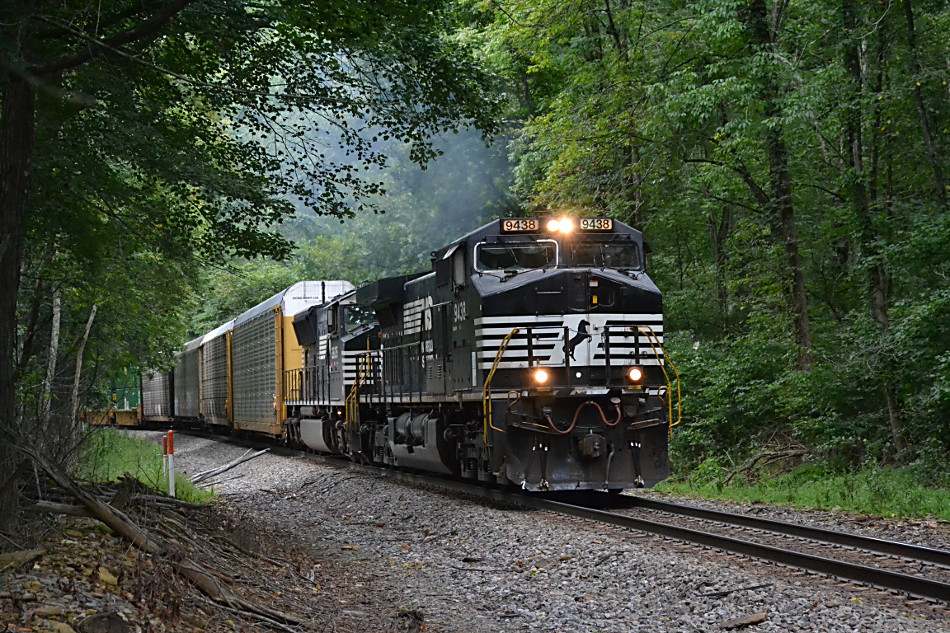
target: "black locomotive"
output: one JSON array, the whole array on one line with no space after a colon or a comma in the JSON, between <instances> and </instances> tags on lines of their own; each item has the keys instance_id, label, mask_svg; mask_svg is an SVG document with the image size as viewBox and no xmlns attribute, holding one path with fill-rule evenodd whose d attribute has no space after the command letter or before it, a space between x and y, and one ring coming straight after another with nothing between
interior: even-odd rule
<instances>
[{"instance_id":1,"label":"black locomotive","mask_svg":"<svg viewBox=\"0 0 950 633\"><path fill-rule=\"evenodd\" d=\"M662 349L662 295L644 271L642 233L610 218L538 218L498 219L433 253L430 272L382 279L312 305L294 316L292 329L302 349L301 366L284 370L275 399L284 438L324 452L340 453L369 462L447 474L534 490L619 489L650 486L669 475L668 442L672 413L671 366Z\"/></svg>"}]
</instances>

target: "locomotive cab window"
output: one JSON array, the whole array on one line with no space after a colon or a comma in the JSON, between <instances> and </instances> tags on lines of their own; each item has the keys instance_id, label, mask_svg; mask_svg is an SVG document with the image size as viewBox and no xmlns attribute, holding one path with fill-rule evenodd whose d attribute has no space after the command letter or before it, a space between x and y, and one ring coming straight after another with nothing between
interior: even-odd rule
<instances>
[{"instance_id":1,"label":"locomotive cab window","mask_svg":"<svg viewBox=\"0 0 950 633\"><path fill-rule=\"evenodd\" d=\"M636 243L632 241L615 242L597 241L586 241L571 243L571 255L574 267L584 267L607 268L626 270L642 270L642 260L639 249Z\"/></svg>"},{"instance_id":2,"label":"locomotive cab window","mask_svg":"<svg viewBox=\"0 0 950 633\"><path fill-rule=\"evenodd\" d=\"M453 253L451 258L452 264L452 275L453 285L456 287L464 286L467 279L467 271L465 259L465 248L459 248Z\"/></svg>"},{"instance_id":3,"label":"locomotive cab window","mask_svg":"<svg viewBox=\"0 0 950 633\"><path fill-rule=\"evenodd\" d=\"M364 325L375 321L375 311L371 308L365 306L355 305L348 305L344 307L344 327L347 332L352 332Z\"/></svg>"},{"instance_id":4,"label":"locomotive cab window","mask_svg":"<svg viewBox=\"0 0 950 633\"><path fill-rule=\"evenodd\" d=\"M525 269L542 268L557 265L557 243L552 240L540 240L535 242L483 243L476 245L475 251L476 269L480 271L493 270Z\"/></svg>"}]
</instances>

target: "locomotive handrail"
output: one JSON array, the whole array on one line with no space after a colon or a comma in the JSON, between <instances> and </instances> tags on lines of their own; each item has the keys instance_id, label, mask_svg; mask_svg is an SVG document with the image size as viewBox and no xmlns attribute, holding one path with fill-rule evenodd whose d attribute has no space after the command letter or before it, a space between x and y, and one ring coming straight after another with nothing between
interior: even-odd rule
<instances>
[{"instance_id":1,"label":"locomotive handrail","mask_svg":"<svg viewBox=\"0 0 950 633\"><path fill-rule=\"evenodd\" d=\"M370 362L370 349L361 358L358 366L357 375L345 402L345 416L344 425L348 430L353 423L358 423L359 419L359 404L358 399L360 387L369 370Z\"/></svg>"},{"instance_id":2,"label":"locomotive handrail","mask_svg":"<svg viewBox=\"0 0 950 633\"><path fill-rule=\"evenodd\" d=\"M424 342L423 340L419 340L392 346L387 345L384 349L378 350L371 350L374 351L385 351L385 352L407 348L415 346L422 346Z\"/></svg>"},{"instance_id":3,"label":"locomotive handrail","mask_svg":"<svg viewBox=\"0 0 950 633\"><path fill-rule=\"evenodd\" d=\"M419 364L416 368L421 375L423 371L422 359L427 355L424 349L424 341L420 340L391 346L371 351L379 356L381 365L380 374L381 385L380 390L380 398L383 402L388 398L392 398L399 394L411 394L415 391L410 384L408 392L397 392L395 387L401 384L405 386L403 379L403 362L406 358L402 355L407 352L411 354L413 350L410 348L418 348L418 358ZM425 386L420 384L418 392L421 396ZM392 379L392 388L387 378L387 371ZM388 357L390 362L385 362Z\"/></svg>"},{"instance_id":4,"label":"locomotive handrail","mask_svg":"<svg viewBox=\"0 0 950 633\"><path fill-rule=\"evenodd\" d=\"M638 330L647 336L647 340L658 360L662 360L659 352L657 352L657 346L659 346L663 358L665 358L673 370L676 380L677 416L676 421L670 423L670 433L672 437L672 427L678 425L681 421L681 382L680 377L674 363L673 363L652 327L648 325L638 326ZM667 394L671 393L672 389L671 381L668 373L662 361L659 366L663 372L667 385ZM668 419L672 420L672 399L667 397Z\"/></svg>"},{"instance_id":5,"label":"locomotive handrail","mask_svg":"<svg viewBox=\"0 0 950 633\"><path fill-rule=\"evenodd\" d=\"M489 427L500 432L504 432L504 430L494 426L491 421L492 413L492 403L490 393L490 384L507 347L512 337L518 333L521 328L515 327L509 334L505 336L500 345L492 366L487 376L483 386L482 400L483 408L483 441L486 446L488 445L488 431Z\"/></svg>"}]
</instances>

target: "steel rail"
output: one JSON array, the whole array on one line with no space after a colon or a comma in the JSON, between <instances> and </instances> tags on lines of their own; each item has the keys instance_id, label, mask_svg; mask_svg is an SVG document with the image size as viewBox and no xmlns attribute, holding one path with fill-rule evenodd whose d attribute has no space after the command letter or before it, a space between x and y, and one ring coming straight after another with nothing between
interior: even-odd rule
<instances>
[{"instance_id":1,"label":"steel rail","mask_svg":"<svg viewBox=\"0 0 950 633\"><path fill-rule=\"evenodd\" d=\"M897 556L911 560L925 562L950 567L950 551L873 537L859 535L822 528L751 516L653 500L640 497L613 498L630 506L756 529L865 550L876 553Z\"/></svg>"},{"instance_id":2,"label":"steel rail","mask_svg":"<svg viewBox=\"0 0 950 633\"><path fill-rule=\"evenodd\" d=\"M440 488L470 496L589 520L696 544L831 576L917 597L950 603L950 584L925 578L812 555L655 521L618 514L587 506L558 501L522 492L478 485L468 480L452 479L425 474L400 471L373 465L361 464L271 444L278 454L301 456L332 466L383 476L391 480ZM234 443L234 438L212 436ZM619 497L608 497L609 501L616 502Z\"/></svg>"},{"instance_id":3,"label":"steel rail","mask_svg":"<svg viewBox=\"0 0 950 633\"><path fill-rule=\"evenodd\" d=\"M843 580L872 585L882 589L901 592L917 597L950 603L950 584L917 576L831 559L687 528L670 525L662 522L626 516L585 506L548 499L520 492L478 486L468 482L439 478L428 475L378 469L397 480L414 483L422 483L455 491L480 498L510 503L522 506L590 520L697 544L832 576ZM378 470L374 467L353 464L356 469Z\"/></svg>"}]
</instances>

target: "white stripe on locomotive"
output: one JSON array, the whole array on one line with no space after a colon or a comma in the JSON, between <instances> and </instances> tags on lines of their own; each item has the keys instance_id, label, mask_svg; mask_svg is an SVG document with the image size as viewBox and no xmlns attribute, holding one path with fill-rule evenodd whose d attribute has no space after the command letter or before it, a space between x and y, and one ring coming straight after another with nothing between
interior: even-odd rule
<instances>
[{"instance_id":1,"label":"white stripe on locomotive","mask_svg":"<svg viewBox=\"0 0 950 633\"><path fill-rule=\"evenodd\" d=\"M531 348L534 365L564 366L569 356L571 366L605 366L609 348L611 364L616 361L637 362L642 365L660 365L651 345L663 344L662 315L658 314L582 314L556 315L481 317L475 320L478 369L491 369L501 343L514 327L521 330L510 338L499 369L519 369L528 367L528 330L530 329ZM650 328L652 335L640 331L639 327ZM570 338L565 342L565 326Z\"/></svg>"}]
</instances>

